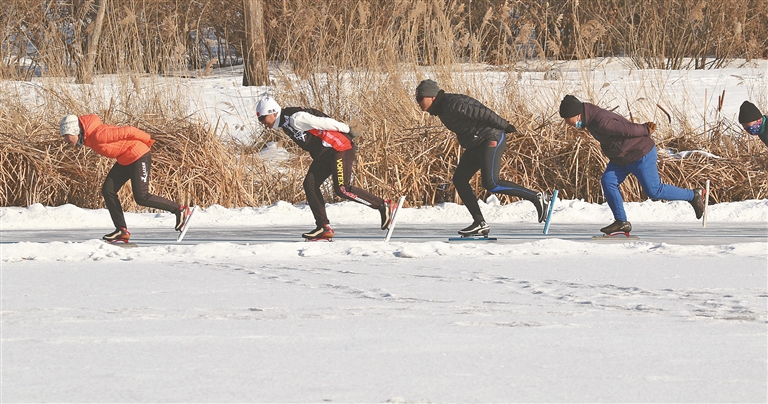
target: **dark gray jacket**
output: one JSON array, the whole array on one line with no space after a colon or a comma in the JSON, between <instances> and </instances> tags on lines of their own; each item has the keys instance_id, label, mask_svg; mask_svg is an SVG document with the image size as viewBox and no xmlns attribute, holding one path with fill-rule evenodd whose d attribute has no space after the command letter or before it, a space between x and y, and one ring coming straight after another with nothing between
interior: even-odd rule
<instances>
[{"instance_id":1,"label":"dark gray jacket","mask_svg":"<svg viewBox=\"0 0 768 404\"><path fill-rule=\"evenodd\" d=\"M446 93L441 89L427 112L438 117L447 128L456 134L459 144L468 149L479 146L490 136L506 131L511 125L503 118L477 100L466 95Z\"/></svg>"},{"instance_id":2,"label":"dark gray jacket","mask_svg":"<svg viewBox=\"0 0 768 404\"><path fill-rule=\"evenodd\" d=\"M585 102L584 104L583 124L593 137L600 143L602 151L613 163L624 166L640 159L654 147L655 143L650 136L650 130L646 125L633 123L620 115Z\"/></svg>"}]
</instances>

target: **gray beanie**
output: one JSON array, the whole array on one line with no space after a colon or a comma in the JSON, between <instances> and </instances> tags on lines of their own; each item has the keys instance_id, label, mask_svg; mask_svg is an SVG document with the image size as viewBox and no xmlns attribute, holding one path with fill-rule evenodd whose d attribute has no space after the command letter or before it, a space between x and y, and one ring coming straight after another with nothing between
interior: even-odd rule
<instances>
[{"instance_id":1,"label":"gray beanie","mask_svg":"<svg viewBox=\"0 0 768 404\"><path fill-rule=\"evenodd\" d=\"M420 82L416 89L416 97L436 97L440 89L439 85L434 81L430 79L427 79Z\"/></svg>"}]
</instances>

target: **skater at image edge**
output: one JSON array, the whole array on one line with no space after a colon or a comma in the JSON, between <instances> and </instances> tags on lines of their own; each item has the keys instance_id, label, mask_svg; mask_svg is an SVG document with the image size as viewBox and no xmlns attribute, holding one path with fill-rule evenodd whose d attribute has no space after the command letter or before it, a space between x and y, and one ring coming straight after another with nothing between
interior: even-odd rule
<instances>
[{"instance_id":1,"label":"skater at image edge","mask_svg":"<svg viewBox=\"0 0 768 404\"><path fill-rule=\"evenodd\" d=\"M628 236L633 227L628 221L623 205L623 200L619 187L629 174L633 174L638 180L645 194L652 199L675 200L688 201L693 207L697 220L703 216L705 191L700 188L690 190L662 183L660 179L657 164L657 148L651 136L657 126L652 121L641 124L633 123L620 115L586 102L582 102L572 95L566 95L561 102L559 112L567 125L580 129L586 129L600 144L602 153L610 159L601 178L602 188L607 202L614 216L614 222L599 230L606 234L624 233Z\"/></svg>"},{"instance_id":2,"label":"skater at image edge","mask_svg":"<svg viewBox=\"0 0 768 404\"><path fill-rule=\"evenodd\" d=\"M155 141L145 132L132 126L117 126L103 124L99 116L93 114L84 116L68 115L60 119L59 132L65 144L75 147L87 146L100 155L117 160L107 175L101 189L102 195L116 230L102 237L107 242L127 242L130 238L122 207L117 193L130 179L135 202L142 206L168 211L176 215L176 231L182 231L191 212L189 207L149 193L149 179L152 161L150 148Z\"/></svg>"},{"instance_id":3,"label":"skater at image edge","mask_svg":"<svg viewBox=\"0 0 768 404\"><path fill-rule=\"evenodd\" d=\"M530 190L510 181L500 179L501 158L506 148L506 134L517 132L513 125L477 100L467 95L447 93L441 89L435 81L427 79L420 82L415 91L416 100L421 110L438 117L447 128L456 134L459 144L465 149L456 168L452 181L461 199L472 216L473 224L457 232L463 237L486 236L490 233L490 227L485 221L479 206L476 195L470 184L470 180L479 169L481 173L483 187L490 192L518 197L532 202L536 206L538 222L545 222L550 196L544 192L538 192Z\"/></svg>"},{"instance_id":4,"label":"skater at image edge","mask_svg":"<svg viewBox=\"0 0 768 404\"><path fill-rule=\"evenodd\" d=\"M335 233L326 214L325 204L321 190L321 184L331 176L335 194L342 198L359 203L379 211L381 220L381 230L388 230L395 205L391 200L385 200L365 190L351 185L352 168L356 154L354 139L357 135L347 124L334 120L321 111L312 108L298 107L282 107L271 97L266 97L257 102L256 111L259 122L267 128L281 129L293 141L310 154L312 161L303 182L303 187L317 226L313 231L302 234L303 239L311 240L332 239Z\"/></svg>"},{"instance_id":5,"label":"skater at image edge","mask_svg":"<svg viewBox=\"0 0 768 404\"><path fill-rule=\"evenodd\" d=\"M760 110L752 103L748 101L745 101L741 104L738 118L739 122L747 133L757 136L768 147L768 131L766 131L766 121L768 121L768 117L762 114Z\"/></svg>"}]
</instances>

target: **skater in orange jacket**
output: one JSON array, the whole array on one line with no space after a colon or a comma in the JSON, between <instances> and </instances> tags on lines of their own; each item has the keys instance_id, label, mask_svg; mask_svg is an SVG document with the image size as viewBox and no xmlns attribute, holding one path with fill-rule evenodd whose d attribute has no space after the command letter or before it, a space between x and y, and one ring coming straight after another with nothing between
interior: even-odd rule
<instances>
[{"instance_id":1,"label":"skater in orange jacket","mask_svg":"<svg viewBox=\"0 0 768 404\"><path fill-rule=\"evenodd\" d=\"M123 241L127 243L130 237L117 193L127 181L131 181L134 198L139 205L169 211L176 215L176 230L182 231L192 210L188 207L149 193L149 178L151 167L151 156L150 147L155 141L145 132L135 127L107 125L103 124L99 116L91 114L82 116L66 115L60 122L60 134L64 142L71 146L86 146L105 157L118 159L109 172L103 184L101 191L115 227L115 231L103 236L104 241L113 242Z\"/></svg>"}]
</instances>

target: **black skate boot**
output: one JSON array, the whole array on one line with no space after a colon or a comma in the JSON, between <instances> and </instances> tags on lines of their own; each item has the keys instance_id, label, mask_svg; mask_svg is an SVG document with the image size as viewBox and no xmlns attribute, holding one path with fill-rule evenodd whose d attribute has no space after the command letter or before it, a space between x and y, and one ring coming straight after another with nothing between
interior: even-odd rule
<instances>
[{"instance_id":1,"label":"black skate boot","mask_svg":"<svg viewBox=\"0 0 768 404\"><path fill-rule=\"evenodd\" d=\"M393 200L385 200L384 204L379 210L381 217L381 229L386 230L388 229L392 219L392 215L394 211L398 206L391 201Z\"/></svg>"},{"instance_id":2,"label":"black skate boot","mask_svg":"<svg viewBox=\"0 0 768 404\"><path fill-rule=\"evenodd\" d=\"M303 232L302 237L309 241L326 240L331 241L334 236L334 231L329 224L325 224L325 225L318 227L314 230L310 232L304 233Z\"/></svg>"},{"instance_id":3,"label":"black skate boot","mask_svg":"<svg viewBox=\"0 0 768 404\"><path fill-rule=\"evenodd\" d=\"M485 221L476 221L471 225L457 232L462 236L460 237L479 237L477 236L487 237L490 231L490 227L486 223Z\"/></svg>"},{"instance_id":4,"label":"black skate boot","mask_svg":"<svg viewBox=\"0 0 768 404\"><path fill-rule=\"evenodd\" d=\"M192 210L188 206L182 205L179 209L175 214L176 216L176 220L175 231L183 231L186 226L188 218L192 215Z\"/></svg>"},{"instance_id":5,"label":"black skate boot","mask_svg":"<svg viewBox=\"0 0 768 404\"><path fill-rule=\"evenodd\" d=\"M538 215L538 222L540 223L544 222L547 218L548 214L548 210L551 198L546 192L539 192L534 203L536 207Z\"/></svg>"},{"instance_id":6,"label":"black skate boot","mask_svg":"<svg viewBox=\"0 0 768 404\"><path fill-rule=\"evenodd\" d=\"M707 197L705 189L697 188L693 190L694 194L694 199L688 202L693 206L695 213L697 219L701 219L703 215L705 207L705 201Z\"/></svg>"},{"instance_id":7,"label":"black skate boot","mask_svg":"<svg viewBox=\"0 0 768 404\"><path fill-rule=\"evenodd\" d=\"M610 225L599 230L607 235L612 235L623 234L628 237L632 229L630 222L616 220Z\"/></svg>"},{"instance_id":8,"label":"black skate boot","mask_svg":"<svg viewBox=\"0 0 768 404\"><path fill-rule=\"evenodd\" d=\"M110 243L116 243L121 241L128 244L130 237L130 232L125 228L120 228L111 233L107 234L103 236L103 240L104 240Z\"/></svg>"}]
</instances>

